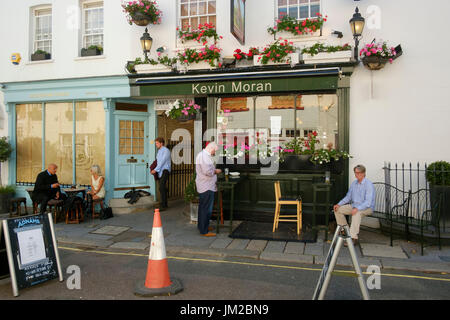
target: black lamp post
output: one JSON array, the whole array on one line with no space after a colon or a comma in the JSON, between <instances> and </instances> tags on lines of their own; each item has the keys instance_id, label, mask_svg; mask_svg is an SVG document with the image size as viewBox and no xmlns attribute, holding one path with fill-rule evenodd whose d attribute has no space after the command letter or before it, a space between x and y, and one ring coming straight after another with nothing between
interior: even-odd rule
<instances>
[{"instance_id":1,"label":"black lamp post","mask_svg":"<svg viewBox=\"0 0 450 320\"><path fill-rule=\"evenodd\" d=\"M152 44L153 40L149 34L148 31L147 27L142 37L140 38L141 44L145 57L145 61L148 61L148 57L147 55L150 51Z\"/></svg>"},{"instance_id":2,"label":"black lamp post","mask_svg":"<svg viewBox=\"0 0 450 320\"><path fill-rule=\"evenodd\" d=\"M364 27L365 23L365 19L363 18L359 12L358 6L357 8L356 6L355 12L349 22L355 42L354 55L355 60L359 62L359 51L358 53L359 38L361 37Z\"/></svg>"}]
</instances>

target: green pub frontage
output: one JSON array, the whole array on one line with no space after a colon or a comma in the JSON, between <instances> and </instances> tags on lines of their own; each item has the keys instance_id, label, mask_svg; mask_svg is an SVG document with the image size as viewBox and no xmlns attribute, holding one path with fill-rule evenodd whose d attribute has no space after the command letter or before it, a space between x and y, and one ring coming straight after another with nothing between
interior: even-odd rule
<instances>
[{"instance_id":1,"label":"green pub frontage","mask_svg":"<svg viewBox=\"0 0 450 320\"><path fill-rule=\"evenodd\" d=\"M208 140L214 139L220 146L218 153L230 143L233 155L246 147L251 148L254 141L251 136L263 139L265 144L276 143L281 146L293 139L307 137L313 133L317 134L317 147L343 150L349 152L349 102L350 78L354 66L351 62L337 65L331 65L313 69L309 66L287 66L265 67L228 71L213 70L200 72L192 71L186 74L149 74L129 75L131 88L132 98L149 100L168 99L192 99L202 107L193 124L193 135L194 154L198 153ZM325 216L330 213L332 205L344 196L348 187L348 160L340 160L340 169L336 170L327 165L307 163L289 164L285 161L277 164L278 170L264 173L268 163L263 161L251 162L248 157L240 161L235 158L219 157L218 167L240 173L239 183L235 185L233 201L233 220L272 222L274 218L275 204L274 181L280 181L282 196L297 198L300 194L303 204L303 224L312 226L325 224ZM229 218L230 200L230 190L223 190L223 212L225 220ZM164 110L158 110L160 116L164 117ZM215 134L210 134L211 128ZM277 157L272 154L272 160Z\"/></svg>"}]
</instances>

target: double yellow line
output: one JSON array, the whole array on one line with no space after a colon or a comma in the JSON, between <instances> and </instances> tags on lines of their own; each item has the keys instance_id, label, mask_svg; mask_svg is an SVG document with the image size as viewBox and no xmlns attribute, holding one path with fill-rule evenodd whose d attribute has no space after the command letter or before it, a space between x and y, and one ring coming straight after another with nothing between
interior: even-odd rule
<instances>
[{"instance_id":1,"label":"double yellow line","mask_svg":"<svg viewBox=\"0 0 450 320\"><path fill-rule=\"evenodd\" d=\"M191 261L201 262L234 264L252 266L267 267L283 269L288 269L308 271L322 271L322 269L291 266L278 265L257 263L245 262L233 261L215 260L211 259L191 258L181 257L167 256L168 259ZM87 250L76 248L64 247L60 246L57 248L65 250L81 252L94 253L110 255L130 256L143 257L148 257L148 254L129 253L115 252L111 252L95 250ZM381 273L381 276L390 277L405 278L427 280L437 281L450 282L450 278L429 277L412 275L396 274ZM337 272L342 273L348 273L349 275L354 273L354 271L340 270L336 270ZM371 275L373 273L362 272L365 274ZM447 275L447 273L440 273L443 275Z\"/></svg>"}]
</instances>

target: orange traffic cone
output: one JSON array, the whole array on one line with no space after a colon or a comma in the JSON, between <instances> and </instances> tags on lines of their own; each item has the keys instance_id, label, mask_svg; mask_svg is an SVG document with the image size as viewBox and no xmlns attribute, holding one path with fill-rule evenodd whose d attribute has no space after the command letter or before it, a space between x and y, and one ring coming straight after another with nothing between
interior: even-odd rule
<instances>
[{"instance_id":1,"label":"orange traffic cone","mask_svg":"<svg viewBox=\"0 0 450 320\"><path fill-rule=\"evenodd\" d=\"M135 292L136 295L145 296L168 295L179 293L183 288L181 282L174 278L170 279L166 254L162 225L159 209L155 209L155 215L154 213L152 236L146 278L145 283L138 282Z\"/></svg>"}]
</instances>

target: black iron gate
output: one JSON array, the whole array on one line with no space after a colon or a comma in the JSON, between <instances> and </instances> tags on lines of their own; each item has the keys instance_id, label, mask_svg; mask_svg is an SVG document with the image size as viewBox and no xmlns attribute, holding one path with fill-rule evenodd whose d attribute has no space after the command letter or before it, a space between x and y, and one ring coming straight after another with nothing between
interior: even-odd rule
<instances>
[{"instance_id":1,"label":"black iron gate","mask_svg":"<svg viewBox=\"0 0 450 320\"><path fill-rule=\"evenodd\" d=\"M186 186L192 178L194 173L194 145L192 142L188 144L182 142L169 140L166 146L171 152L171 157L172 161L171 166L171 174L169 175L168 188L168 198L171 199L182 198L184 195L184 191ZM185 150L191 154L186 154L186 158L184 155ZM185 160L180 163L181 158Z\"/></svg>"}]
</instances>

